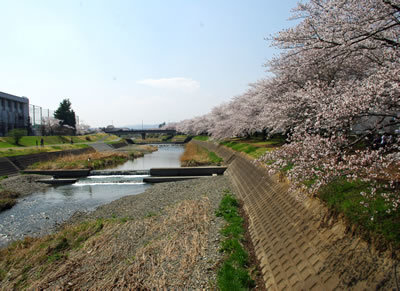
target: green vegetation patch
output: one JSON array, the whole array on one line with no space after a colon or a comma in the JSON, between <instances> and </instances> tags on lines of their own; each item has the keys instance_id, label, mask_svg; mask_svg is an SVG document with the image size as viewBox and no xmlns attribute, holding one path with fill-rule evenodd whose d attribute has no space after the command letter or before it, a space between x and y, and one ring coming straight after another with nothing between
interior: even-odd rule
<instances>
[{"instance_id":1,"label":"green vegetation patch","mask_svg":"<svg viewBox=\"0 0 400 291\"><path fill-rule=\"evenodd\" d=\"M207 136L196 136L192 138L195 140L204 141L208 141L209 139L209 137Z\"/></svg>"},{"instance_id":2,"label":"green vegetation patch","mask_svg":"<svg viewBox=\"0 0 400 291\"><path fill-rule=\"evenodd\" d=\"M244 237L244 221L240 216L238 211L239 207L239 203L229 191L225 191L225 194L216 213L217 217L223 217L227 223L221 232L225 238L221 244L221 252L223 252L225 256L224 262L218 272L217 277L217 283L220 290L247 290L250 288L254 287L255 283L251 278L249 274L249 262L248 255L242 244Z\"/></svg>"},{"instance_id":3,"label":"green vegetation patch","mask_svg":"<svg viewBox=\"0 0 400 291\"><path fill-rule=\"evenodd\" d=\"M18 193L6 190L3 190L0 186L0 212L11 208L17 203L17 199L19 196L19 194ZM0 178L1 181L3 179L1 178Z\"/></svg>"},{"instance_id":4,"label":"green vegetation patch","mask_svg":"<svg viewBox=\"0 0 400 291\"><path fill-rule=\"evenodd\" d=\"M78 136L22 136L19 141L19 145L15 144L15 140L11 137L4 137L0 138L0 148L4 148L15 147L15 148L22 147L36 146L36 145L40 146L41 138L44 142L44 145L67 144L71 144L71 139L73 143L80 143L95 142L102 139L106 141L111 141L119 138L114 135L110 135L102 133L97 133L99 134L94 134Z\"/></svg>"},{"instance_id":5,"label":"green vegetation patch","mask_svg":"<svg viewBox=\"0 0 400 291\"><path fill-rule=\"evenodd\" d=\"M173 142L184 142L187 138L189 136L185 135L175 135L177 136L173 136L170 140Z\"/></svg>"},{"instance_id":6,"label":"green vegetation patch","mask_svg":"<svg viewBox=\"0 0 400 291\"><path fill-rule=\"evenodd\" d=\"M243 152L249 155L254 158L258 158L265 154L269 149L269 148L258 146L252 144L239 142L233 141L223 141L225 142L221 142L221 144L230 148L231 148L236 151Z\"/></svg>"},{"instance_id":7,"label":"green vegetation patch","mask_svg":"<svg viewBox=\"0 0 400 291\"><path fill-rule=\"evenodd\" d=\"M16 199L10 198L0 198L0 212L4 210L6 210L12 208L16 203Z\"/></svg>"},{"instance_id":8,"label":"green vegetation patch","mask_svg":"<svg viewBox=\"0 0 400 291\"><path fill-rule=\"evenodd\" d=\"M17 156L23 155L36 154L46 152L51 152L65 150L79 149L83 148L87 148L89 146L86 144L67 144L63 145L56 146L32 147L28 148L24 147L17 147L0 150L0 157L4 157Z\"/></svg>"},{"instance_id":9,"label":"green vegetation patch","mask_svg":"<svg viewBox=\"0 0 400 291\"><path fill-rule=\"evenodd\" d=\"M368 241L371 235L378 238L382 238L397 247L400 247L400 209L394 210L391 201L396 198L396 193L394 189L379 187L375 194L371 194L371 186L368 182L364 182L359 180L353 181L349 181L343 178L340 178L321 188L319 192L319 196L331 209L344 214L347 219L353 224L358 226L367 231L364 236Z\"/></svg>"},{"instance_id":10,"label":"green vegetation patch","mask_svg":"<svg viewBox=\"0 0 400 291\"><path fill-rule=\"evenodd\" d=\"M221 165L223 161L224 160L215 153L216 152L209 151L208 154L210 160L212 164L219 165Z\"/></svg>"},{"instance_id":11,"label":"green vegetation patch","mask_svg":"<svg viewBox=\"0 0 400 291\"><path fill-rule=\"evenodd\" d=\"M223 159L219 157L216 153L209 150L201 146L191 142L185 145L185 150L181 157L180 156L181 165L185 167L190 166L218 165L216 166L222 165Z\"/></svg>"}]
</instances>

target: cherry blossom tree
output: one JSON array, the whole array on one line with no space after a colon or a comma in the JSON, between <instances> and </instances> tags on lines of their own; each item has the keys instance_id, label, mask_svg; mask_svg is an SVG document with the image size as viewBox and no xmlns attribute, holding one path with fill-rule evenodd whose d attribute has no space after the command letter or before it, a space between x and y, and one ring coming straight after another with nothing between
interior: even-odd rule
<instances>
[{"instance_id":1,"label":"cherry blossom tree","mask_svg":"<svg viewBox=\"0 0 400 291\"><path fill-rule=\"evenodd\" d=\"M208 114L178 123L175 127L190 134L206 133L217 139L250 135L257 132L280 133L289 134L288 143L278 150L266 154L261 160L269 163L271 171L278 171L283 168L289 168L287 175L297 187L307 180L315 180L310 191L316 191L322 186L339 177L369 181L373 184L379 179L384 179L394 186L394 177L387 169L400 166L399 139L395 136L383 146L374 147L370 140L383 134L392 135L400 125L400 0L310 0L295 7L293 17L298 24L271 37L272 44L283 52L265 65L274 76L250 84L247 91L228 102L217 106Z\"/></svg>"}]
</instances>

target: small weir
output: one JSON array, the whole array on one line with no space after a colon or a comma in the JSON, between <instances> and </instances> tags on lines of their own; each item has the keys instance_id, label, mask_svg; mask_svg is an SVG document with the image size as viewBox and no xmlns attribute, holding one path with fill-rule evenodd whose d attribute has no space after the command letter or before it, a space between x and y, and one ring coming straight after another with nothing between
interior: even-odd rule
<instances>
[{"instance_id":1,"label":"small weir","mask_svg":"<svg viewBox=\"0 0 400 291\"><path fill-rule=\"evenodd\" d=\"M76 183L50 187L44 192L38 192L26 197L20 199L14 207L8 210L0 212L0 248L15 240L24 238L26 236L36 236L50 233L60 224L67 220L77 211L85 212L93 210L99 206L128 195L135 195L143 192L152 185L144 182L143 179L149 177L149 169L153 167L180 167L179 157L183 152L183 146L177 145L158 145L159 150L151 154L147 154L143 157L127 162L123 165L111 169L98 171L92 171L89 176L79 178Z\"/></svg>"},{"instance_id":2,"label":"small weir","mask_svg":"<svg viewBox=\"0 0 400 291\"><path fill-rule=\"evenodd\" d=\"M130 175L150 175L150 170L93 170L90 172L90 176L109 176L113 175L117 176Z\"/></svg>"}]
</instances>

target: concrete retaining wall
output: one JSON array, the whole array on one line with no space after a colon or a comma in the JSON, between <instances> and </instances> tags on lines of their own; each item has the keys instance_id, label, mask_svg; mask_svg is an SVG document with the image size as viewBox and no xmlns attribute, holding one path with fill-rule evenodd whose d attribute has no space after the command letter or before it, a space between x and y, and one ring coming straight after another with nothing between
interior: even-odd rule
<instances>
[{"instance_id":1,"label":"concrete retaining wall","mask_svg":"<svg viewBox=\"0 0 400 291\"><path fill-rule=\"evenodd\" d=\"M15 175L19 173L19 169L7 158L0 158L0 176L6 176Z\"/></svg>"},{"instance_id":2,"label":"concrete retaining wall","mask_svg":"<svg viewBox=\"0 0 400 291\"><path fill-rule=\"evenodd\" d=\"M151 168L150 171L150 175L153 176L159 176L163 177L168 176L210 176L214 174L221 175L224 173L227 168L228 167L181 167L177 168Z\"/></svg>"},{"instance_id":3,"label":"concrete retaining wall","mask_svg":"<svg viewBox=\"0 0 400 291\"><path fill-rule=\"evenodd\" d=\"M81 169L79 170L27 170L22 172L25 174L32 174L45 175L52 176L55 178L76 178L85 177L89 175L90 171L89 169Z\"/></svg>"},{"instance_id":4,"label":"concrete retaining wall","mask_svg":"<svg viewBox=\"0 0 400 291\"><path fill-rule=\"evenodd\" d=\"M16 165L19 169L19 170L23 170L27 168L28 166L38 162L46 161L58 158L63 156L70 155L76 155L80 154L93 152L95 151L93 148L90 147L86 148L73 150L69 150L54 152L42 153L27 155L8 157L9 160Z\"/></svg>"},{"instance_id":5,"label":"concrete retaining wall","mask_svg":"<svg viewBox=\"0 0 400 291\"><path fill-rule=\"evenodd\" d=\"M127 143L124 139L124 141L118 143L110 144L109 144L112 148L117 149L124 147L128 145L128 141Z\"/></svg>"},{"instance_id":6,"label":"concrete retaining wall","mask_svg":"<svg viewBox=\"0 0 400 291\"><path fill-rule=\"evenodd\" d=\"M261 263L262 272L268 290L333 290L338 286L339 280L338 274L333 274L323 266L328 254L324 251L326 247L333 239L335 234L328 229L320 229L306 203L297 201L292 193L288 192L288 185L280 183L271 177L263 166L246 157L227 148L210 142L194 141L198 144L210 150L215 152L229 164L227 172L234 186L234 190L242 201L249 218L249 229L257 256Z\"/></svg>"}]
</instances>

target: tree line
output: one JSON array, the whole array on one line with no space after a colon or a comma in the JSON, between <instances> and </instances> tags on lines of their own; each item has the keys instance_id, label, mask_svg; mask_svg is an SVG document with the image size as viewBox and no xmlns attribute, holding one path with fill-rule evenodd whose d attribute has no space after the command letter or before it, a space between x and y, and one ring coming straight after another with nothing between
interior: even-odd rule
<instances>
[{"instance_id":1,"label":"tree line","mask_svg":"<svg viewBox=\"0 0 400 291\"><path fill-rule=\"evenodd\" d=\"M271 172L289 166L288 176L294 181L317 180L310 189L315 191L339 176L351 179L363 179L377 185L376 181L384 179L394 186L396 179L390 169L399 167L400 163L398 130L400 121L400 0L311 0L306 3L300 3L293 11L292 19L298 20L298 25L281 31L268 39L273 45L281 50L280 55L268 61L266 67L273 75L250 84L246 92L214 108L207 114L166 126L193 135L206 134L216 139L246 136L259 132L271 135L278 133L287 135L287 144L278 150L266 154L262 159L270 165ZM392 204L395 209L400 203L397 198Z\"/></svg>"}]
</instances>

